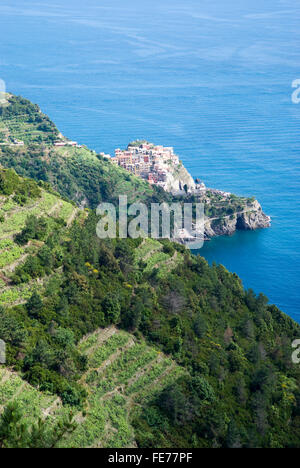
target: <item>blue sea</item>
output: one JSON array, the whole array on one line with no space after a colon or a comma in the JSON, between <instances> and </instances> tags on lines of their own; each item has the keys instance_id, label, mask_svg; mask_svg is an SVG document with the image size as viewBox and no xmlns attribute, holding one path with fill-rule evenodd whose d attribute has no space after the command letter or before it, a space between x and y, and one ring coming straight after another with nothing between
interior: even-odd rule
<instances>
[{"instance_id":1,"label":"blue sea","mask_svg":"<svg viewBox=\"0 0 300 468\"><path fill-rule=\"evenodd\" d=\"M300 184L300 106L292 103L292 82L300 77L300 2L295 0L101 0L58 0L48 1L0 0L0 78L4 80L9 91L22 95L37 103L54 120L65 135L98 151L113 152L115 147L125 147L132 139L143 138L162 145L173 146L192 175L203 179L208 186L247 196L256 196L272 219L272 228L255 232L240 232L232 237L216 239L206 244L201 253L208 261L221 263L241 277L245 286L263 292L285 312L300 322Z\"/></svg>"}]
</instances>

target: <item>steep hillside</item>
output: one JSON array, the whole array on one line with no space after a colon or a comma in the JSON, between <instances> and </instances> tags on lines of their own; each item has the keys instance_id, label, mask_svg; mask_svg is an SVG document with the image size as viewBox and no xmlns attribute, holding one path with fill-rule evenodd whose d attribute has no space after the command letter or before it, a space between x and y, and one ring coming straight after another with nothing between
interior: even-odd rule
<instances>
[{"instance_id":1,"label":"steep hillside","mask_svg":"<svg viewBox=\"0 0 300 468\"><path fill-rule=\"evenodd\" d=\"M173 361L157 350L146 345L144 341L137 341L133 335L117 330L114 326L106 329L101 329L83 339L79 345L79 350L88 356L88 370L81 379L81 383L86 390L88 395L84 412L76 416L76 420L81 422L72 435L62 443L62 446L70 447L137 447L135 430L131 421L140 414L139 408L147 405L148 401L152 399L184 374L184 370Z\"/></svg>"},{"instance_id":2,"label":"steep hillside","mask_svg":"<svg viewBox=\"0 0 300 468\"><path fill-rule=\"evenodd\" d=\"M69 435L65 435L59 443L59 447L84 448L93 447L100 448L105 447L116 448L137 446L135 432L132 421L140 413L139 408L177 380L185 371L169 358L162 353L146 345L144 341L138 341L133 335L119 330L114 327L100 329L84 338L79 344L78 348L88 359L88 369L82 376L80 382L87 392L87 396L84 407L81 411L75 407L63 406L60 398L45 392L41 392L27 383L17 374L8 370L0 368L0 412L12 401L19 407L24 409L20 423L33 424L40 418L45 421L46 427L50 428L72 414L75 430Z\"/></svg>"},{"instance_id":3,"label":"steep hillside","mask_svg":"<svg viewBox=\"0 0 300 468\"><path fill-rule=\"evenodd\" d=\"M0 163L5 167L14 168L19 175L49 182L62 196L73 200L78 204L95 208L102 200L109 201L118 200L118 194L127 194L130 202L139 199L144 200L157 196L163 192L155 188L151 188L149 184L131 175L127 171L112 166L110 162L87 148L79 145L60 147L54 145L55 141L64 139L55 126L46 115L42 113L38 107L27 100L19 97L8 95L6 106L0 106Z\"/></svg>"},{"instance_id":4,"label":"steep hillside","mask_svg":"<svg viewBox=\"0 0 300 468\"><path fill-rule=\"evenodd\" d=\"M240 279L220 265L209 266L203 258L194 256L181 245L167 241L141 240L99 240L96 235L97 217L94 212L82 211L47 190L46 186L18 177L13 171L1 169L0 176L1 215L1 275L0 338L6 342L7 354L6 366L15 374L4 374L0 386L0 404L5 406L20 398L20 409L29 414L32 403L25 392L32 391L40 413L59 418L72 412L78 427L61 441L60 445L75 446L205 447L300 447L300 368L292 362L292 341L299 338L300 326L269 303L266 297L243 289ZM41 393L36 393L17 377L15 372Z\"/></svg>"},{"instance_id":5,"label":"steep hillside","mask_svg":"<svg viewBox=\"0 0 300 468\"><path fill-rule=\"evenodd\" d=\"M38 107L23 98L7 95L7 104L0 107L0 164L7 168L14 168L19 175L48 182L64 197L74 201L81 207L86 207L96 208L101 201L118 202L119 195L127 195L129 202L142 201L146 203L176 200L184 200L188 202L204 202L206 216L205 233L207 239L215 236L232 234L238 229L244 230L270 227L270 219L263 212L258 202L252 198L229 196L223 192L209 189L198 196L192 195L185 197L174 198L171 194L156 186L151 186L145 181L133 175L120 167L113 165L106 159L87 148L73 142L74 146L55 146L55 141L61 141L72 144L60 134L55 126L46 115L42 113ZM184 183L186 176L191 184L192 178L181 165L180 174L170 181L170 185L175 187L178 182L178 176Z\"/></svg>"},{"instance_id":6,"label":"steep hillside","mask_svg":"<svg viewBox=\"0 0 300 468\"><path fill-rule=\"evenodd\" d=\"M75 206L56 195L45 190L32 181L20 179L13 171L0 169L0 305L13 305L25 303L34 290L43 290L49 277L40 278L33 270L36 259L46 254L45 241L46 237L58 230L62 231L64 227L70 224L79 211ZM26 266L23 275L17 276L22 264ZM39 231L31 234L35 228ZM56 273L49 269L49 274ZM22 230L24 235L20 237Z\"/></svg>"},{"instance_id":7,"label":"steep hillside","mask_svg":"<svg viewBox=\"0 0 300 468\"><path fill-rule=\"evenodd\" d=\"M64 408L61 403L60 399L55 396L45 392L41 392L27 383L16 373L2 367L0 367L0 413L12 402L13 402L23 409L21 421L21 424L35 424L39 418L45 419L50 426L54 420L62 418L69 412L68 408Z\"/></svg>"},{"instance_id":8,"label":"steep hillside","mask_svg":"<svg viewBox=\"0 0 300 468\"><path fill-rule=\"evenodd\" d=\"M27 145L32 143L45 144L53 144L55 140L59 137L59 132L55 126L46 115L42 113L37 105L31 103L27 100L20 97L16 97L10 94L6 94L6 102L0 106L0 113L1 117L0 122L0 145L16 147L23 143Z\"/></svg>"}]
</instances>

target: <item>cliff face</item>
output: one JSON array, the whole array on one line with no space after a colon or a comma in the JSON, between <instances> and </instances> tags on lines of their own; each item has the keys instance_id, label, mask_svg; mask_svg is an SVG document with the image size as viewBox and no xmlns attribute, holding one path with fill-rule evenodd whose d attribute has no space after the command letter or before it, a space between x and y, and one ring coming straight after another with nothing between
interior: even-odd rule
<instances>
[{"instance_id":1,"label":"cliff face","mask_svg":"<svg viewBox=\"0 0 300 468\"><path fill-rule=\"evenodd\" d=\"M247 206L244 211L240 212L220 218L206 218L205 223L205 238L209 239L216 236L227 235L231 235L238 230L253 230L270 227L271 223L271 218L264 213L261 206L256 199L251 206Z\"/></svg>"},{"instance_id":2,"label":"cliff face","mask_svg":"<svg viewBox=\"0 0 300 468\"><path fill-rule=\"evenodd\" d=\"M261 206L257 200L253 199L247 199L239 197L235 197L237 201L232 200L232 194L212 189L207 189L203 183L197 185L192 177L184 166L180 165L169 168L165 189L175 195L188 195L194 195L198 198L198 202L202 202L205 207L216 208L216 213L214 210L211 215L206 214L205 219L204 239L208 240L217 236L228 235L232 235L238 230L253 230L270 227L271 222L271 218L264 213ZM231 214L227 214L229 209ZM222 213L217 211L221 209Z\"/></svg>"},{"instance_id":3,"label":"cliff face","mask_svg":"<svg viewBox=\"0 0 300 468\"><path fill-rule=\"evenodd\" d=\"M180 166L176 166L170 170L167 174L166 186L165 191L169 191L175 195L185 193L185 189L187 193L191 193L195 190L196 186L193 178L182 164L178 165Z\"/></svg>"},{"instance_id":4,"label":"cliff face","mask_svg":"<svg viewBox=\"0 0 300 468\"><path fill-rule=\"evenodd\" d=\"M232 198L231 194L218 190L206 188L204 184L196 184L193 178L181 162L179 165L171 166L168 167L166 183L164 189L175 196L186 195L188 200L190 195L195 195L199 202L204 204L206 213L205 222L204 239L207 240L217 236L228 235L232 235L238 230L253 230L270 227L271 221L270 217L263 212L261 206L257 200L238 197ZM210 216L207 212L207 207L213 209Z\"/></svg>"},{"instance_id":5,"label":"cliff face","mask_svg":"<svg viewBox=\"0 0 300 468\"><path fill-rule=\"evenodd\" d=\"M166 173L166 182L159 186L169 193L165 194L155 186L121 168L116 166L106 159L84 147L77 147L66 146L62 148L55 145L58 139L64 138L50 119L40 111L39 107L22 98L7 95L7 106L0 106L0 160L3 167L17 167L20 175L38 180L47 180L64 197L75 201L80 208L96 208L100 201L118 202L118 195L127 194L129 204L137 201L147 203L153 196L161 202L170 200L169 194L179 195L181 201L203 203L206 215L205 230L205 238L232 234L237 230L252 230L270 226L270 218L264 214L259 203L253 199L249 199L218 190L206 188L204 182L195 181L174 153L170 159L161 158L161 170ZM24 121L27 125L24 133Z\"/></svg>"},{"instance_id":6,"label":"cliff face","mask_svg":"<svg viewBox=\"0 0 300 468\"><path fill-rule=\"evenodd\" d=\"M271 222L271 218L264 213L261 206L256 199L253 203L253 210L242 213L237 219L237 230L253 230L261 228L265 228L270 227Z\"/></svg>"}]
</instances>

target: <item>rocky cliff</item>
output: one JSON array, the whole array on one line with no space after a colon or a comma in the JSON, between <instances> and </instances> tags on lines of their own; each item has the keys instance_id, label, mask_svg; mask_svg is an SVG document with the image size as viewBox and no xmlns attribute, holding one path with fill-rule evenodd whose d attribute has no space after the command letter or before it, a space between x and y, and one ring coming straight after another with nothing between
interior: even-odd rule
<instances>
[{"instance_id":1,"label":"rocky cliff","mask_svg":"<svg viewBox=\"0 0 300 468\"><path fill-rule=\"evenodd\" d=\"M247 205L244 210L236 213L218 218L214 218L206 217L205 222L205 236L206 240L216 236L227 235L231 235L238 230L253 230L270 227L271 223L271 218L264 213L261 206L257 200L254 200L251 205Z\"/></svg>"},{"instance_id":2,"label":"rocky cliff","mask_svg":"<svg viewBox=\"0 0 300 468\"><path fill-rule=\"evenodd\" d=\"M191 193L195 191L196 185L193 178L189 173L185 167L180 163L179 165L169 169L167 173L167 177L165 190L171 192L175 195L187 192L187 193Z\"/></svg>"},{"instance_id":3,"label":"rocky cliff","mask_svg":"<svg viewBox=\"0 0 300 468\"><path fill-rule=\"evenodd\" d=\"M42 112L38 106L23 98L6 94L7 105L0 106L0 162L3 167L9 168L13 167L22 176L45 181L51 184L60 195L75 202L81 208L96 208L100 201L118 203L118 195L127 195L129 204L137 201L146 203L150 201L169 202L171 193L182 202L192 203L196 202L203 203L205 210L205 239L221 235L229 235L238 230L252 230L270 226L270 218L264 214L260 205L255 199L249 199L214 189L209 189L199 180L195 181L177 157L161 161L161 168L166 174L166 182L158 187L113 164L107 159L80 145L59 147L56 141L64 138L59 132L54 123ZM161 188L165 188L166 193Z\"/></svg>"},{"instance_id":4,"label":"rocky cliff","mask_svg":"<svg viewBox=\"0 0 300 468\"><path fill-rule=\"evenodd\" d=\"M194 196L198 202L203 203L205 207L205 226L204 237L207 241L213 237L224 235L231 235L238 230L253 230L270 227L271 222L271 218L264 213L261 206L255 198L249 199L242 197L237 197L230 193L219 190L206 188L204 183L195 183L193 178L184 166L180 164L169 168L165 189L175 195L185 195L190 202L190 196Z\"/></svg>"}]
</instances>

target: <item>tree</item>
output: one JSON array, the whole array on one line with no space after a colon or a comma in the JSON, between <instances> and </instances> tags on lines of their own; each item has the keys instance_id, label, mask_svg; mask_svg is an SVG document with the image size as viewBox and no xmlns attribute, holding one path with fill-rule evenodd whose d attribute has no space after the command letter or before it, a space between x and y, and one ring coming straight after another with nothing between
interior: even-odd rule
<instances>
[{"instance_id":1,"label":"tree","mask_svg":"<svg viewBox=\"0 0 300 468\"><path fill-rule=\"evenodd\" d=\"M45 240L46 236L48 232L48 222L46 218L42 217L38 218L35 215L31 215L27 217L25 226L21 233L17 234L15 238L16 242L20 244L26 244L30 239L41 240Z\"/></svg>"},{"instance_id":2,"label":"tree","mask_svg":"<svg viewBox=\"0 0 300 468\"><path fill-rule=\"evenodd\" d=\"M186 301L183 295L179 294L176 290L171 290L163 299L164 304L167 309L173 314L179 313L185 305Z\"/></svg>"},{"instance_id":3,"label":"tree","mask_svg":"<svg viewBox=\"0 0 300 468\"><path fill-rule=\"evenodd\" d=\"M203 403L214 403L216 399L216 396L213 388L210 384L204 377L200 376L197 376L192 379L192 386L198 397Z\"/></svg>"},{"instance_id":4,"label":"tree","mask_svg":"<svg viewBox=\"0 0 300 468\"><path fill-rule=\"evenodd\" d=\"M257 343L254 343L251 347L247 355L247 356L248 359L251 363L256 364L260 361L260 355L259 348Z\"/></svg>"},{"instance_id":5,"label":"tree","mask_svg":"<svg viewBox=\"0 0 300 468\"><path fill-rule=\"evenodd\" d=\"M144 310L144 303L143 303L141 298L137 296L133 296L130 309L125 312L124 316L122 316L122 322L126 328L133 331L139 328Z\"/></svg>"},{"instance_id":6,"label":"tree","mask_svg":"<svg viewBox=\"0 0 300 468\"><path fill-rule=\"evenodd\" d=\"M184 419L184 415L187 402L187 398L183 393L179 385L175 383L174 385L168 387L163 391L159 397L157 402L159 407L163 410L174 423L177 424Z\"/></svg>"},{"instance_id":7,"label":"tree","mask_svg":"<svg viewBox=\"0 0 300 468\"><path fill-rule=\"evenodd\" d=\"M29 315L34 318L38 318L41 311L43 307L43 302L40 295L36 292L34 292L28 301L26 305L27 310Z\"/></svg>"},{"instance_id":8,"label":"tree","mask_svg":"<svg viewBox=\"0 0 300 468\"><path fill-rule=\"evenodd\" d=\"M198 314L196 319L194 323L194 330L198 338L202 338L205 336L207 329L207 325L205 319L200 315L202 314Z\"/></svg>"},{"instance_id":9,"label":"tree","mask_svg":"<svg viewBox=\"0 0 300 468\"><path fill-rule=\"evenodd\" d=\"M47 419L45 420L39 419L37 423L31 425L26 422L26 418L18 404L14 402L9 404L5 409L0 418L0 448L55 448L62 439L68 434L72 433L76 428L71 413L66 417L60 420L54 425L49 424Z\"/></svg>"},{"instance_id":10,"label":"tree","mask_svg":"<svg viewBox=\"0 0 300 468\"><path fill-rule=\"evenodd\" d=\"M56 343L63 348L68 349L68 348L72 348L74 346L75 340L74 334L71 330L64 328L61 327L55 330L53 338Z\"/></svg>"},{"instance_id":11,"label":"tree","mask_svg":"<svg viewBox=\"0 0 300 468\"><path fill-rule=\"evenodd\" d=\"M27 338L28 334L24 326L20 320L18 320L16 316L11 313L9 313L4 309L0 305L0 338L3 339L6 343L10 343L13 346L18 346L22 344Z\"/></svg>"},{"instance_id":12,"label":"tree","mask_svg":"<svg viewBox=\"0 0 300 468\"><path fill-rule=\"evenodd\" d=\"M14 170L7 170L1 169L0 172L0 193L5 195L9 195L13 194L17 187L19 183L19 178L15 172Z\"/></svg>"},{"instance_id":13,"label":"tree","mask_svg":"<svg viewBox=\"0 0 300 468\"><path fill-rule=\"evenodd\" d=\"M106 316L110 323L118 323L120 316L121 308L118 299L110 295L103 300L102 305L103 310Z\"/></svg>"},{"instance_id":14,"label":"tree","mask_svg":"<svg viewBox=\"0 0 300 468\"><path fill-rule=\"evenodd\" d=\"M227 433L226 444L227 448L240 448L242 447L240 439L240 433L234 419L232 419L229 424L228 427Z\"/></svg>"},{"instance_id":15,"label":"tree","mask_svg":"<svg viewBox=\"0 0 300 468\"><path fill-rule=\"evenodd\" d=\"M238 380L235 386L234 391L238 399L239 403L243 406L246 404L247 400L247 391L245 381L243 377L241 376Z\"/></svg>"}]
</instances>

